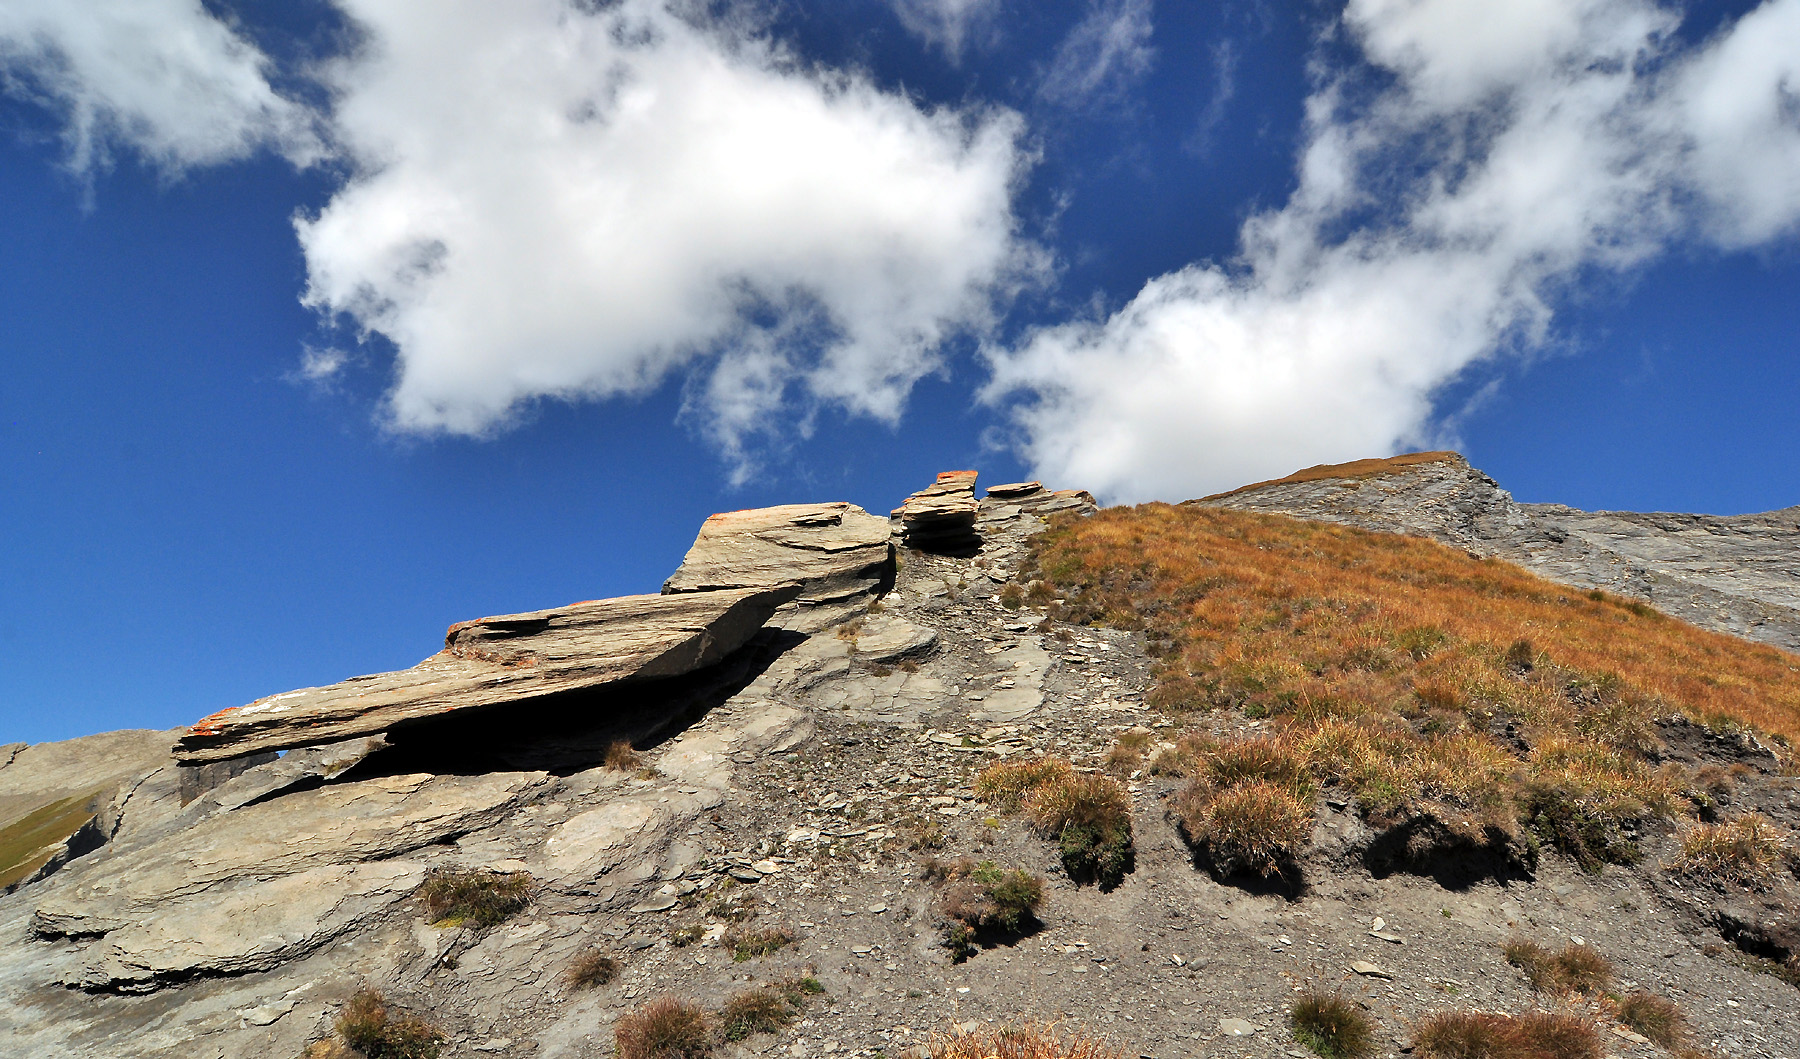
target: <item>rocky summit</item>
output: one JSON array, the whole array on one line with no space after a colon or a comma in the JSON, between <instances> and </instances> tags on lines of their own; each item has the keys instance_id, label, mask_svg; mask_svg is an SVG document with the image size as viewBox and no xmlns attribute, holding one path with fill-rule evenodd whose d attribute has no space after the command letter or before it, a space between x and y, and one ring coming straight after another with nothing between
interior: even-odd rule
<instances>
[{"instance_id":1,"label":"rocky summit","mask_svg":"<svg viewBox=\"0 0 1800 1059\"><path fill-rule=\"evenodd\" d=\"M1169 593L1160 530L1081 493L1021 481L976 493L974 472L948 472L883 519L844 502L790 505L711 517L661 592L460 623L419 667L261 698L174 732L119 732L0 751L0 1056L280 1059L369 1056L869 1059L927 1055L1011 1025L1102 1042L1106 1054L1161 1059L1359 1055L1800 1059L1795 762L1784 727L1698 717L1632 682L1580 674L1543 624L1489 650L1409 618L1381 641L1357 625L1339 661L1308 672L1268 653L1358 609L1268 587L1278 606L1219 596L1230 578L1189 554L1198 578ZM1686 635L1653 609L1760 642L1696 641L1695 653L1754 660L1759 681L1793 671L1797 523L1791 512L1729 518L1601 513L1519 503L1453 453L1311 470L1194 504L1211 518L1301 519L1439 539L1432 562L1490 557L1469 576L1608 630L1656 620L1659 637ZM1280 790L1301 801L1286 860L1224 857L1225 804L1266 812ZM1473 830L1448 811L1460 771L1561 777L1559 787L1522 784L1518 823L1494 807ZM1443 1051L1457 1025L1503 1043L1544 1025L1564 1035L1548 1051ZM1342 770L1284 766L1306 724L1334 736ZM1433 799L1431 812L1381 802L1380 762ZM1358 714L1326 697L1408 689L1392 717ZM1334 528L1332 561L1348 566L1392 536ZM1074 532L1092 526L1131 561L1088 571L1100 546ZM1356 1051L1338 1050L1317 1009L1365 1033ZM1481 680L1516 708L1464 701ZM1726 701L1749 669L1708 675ZM1210 531L1240 543L1258 526L1220 523ZM1222 677L1181 673L1199 651ZM1552 579L1495 573L1504 559ZM1397 745L1431 751L1430 763L1395 757ZM1106 610L1100 585L1137 610Z\"/></svg>"}]
</instances>

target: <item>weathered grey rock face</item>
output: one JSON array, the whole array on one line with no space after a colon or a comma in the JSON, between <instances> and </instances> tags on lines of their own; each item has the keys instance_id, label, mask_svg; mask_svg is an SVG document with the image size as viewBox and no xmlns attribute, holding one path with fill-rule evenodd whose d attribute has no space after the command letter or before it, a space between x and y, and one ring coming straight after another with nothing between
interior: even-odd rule
<instances>
[{"instance_id":1,"label":"weathered grey rock face","mask_svg":"<svg viewBox=\"0 0 1800 1059\"><path fill-rule=\"evenodd\" d=\"M286 692L214 714L190 727L175 744L174 755L185 764L216 761L251 753L314 745L385 731L399 725L442 718L445 714L626 682L676 676L713 664L745 644L781 605L793 599L800 589L790 586L624 597L535 612L479 619L451 626L444 650L409 670L358 677L330 686Z\"/></svg>"},{"instance_id":2,"label":"weathered grey rock face","mask_svg":"<svg viewBox=\"0 0 1800 1059\"><path fill-rule=\"evenodd\" d=\"M168 762L169 733L149 730L126 730L37 745L11 744L0 748L0 893L64 862L85 828L111 829L110 816L134 779Z\"/></svg>"},{"instance_id":3,"label":"weathered grey rock face","mask_svg":"<svg viewBox=\"0 0 1800 1059\"><path fill-rule=\"evenodd\" d=\"M1639 598L1696 625L1800 651L1800 507L1740 516L1583 511L1555 504L1519 504L1492 479L1452 452L1412 461L1360 461L1337 478L1328 467L1193 503L1275 513L1431 537L1481 555L1505 559L1561 583Z\"/></svg>"},{"instance_id":4,"label":"weathered grey rock face","mask_svg":"<svg viewBox=\"0 0 1800 1059\"><path fill-rule=\"evenodd\" d=\"M947 471L938 473L934 484L908 497L893 514L899 521L907 546L933 551L966 551L979 546L979 538L975 532L975 520L980 506L973 492L978 471Z\"/></svg>"},{"instance_id":5,"label":"weathered grey rock face","mask_svg":"<svg viewBox=\"0 0 1800 1059\"><path fill-rule=\"evenodd\" d=\"M801 593L789 606L798 620L783 623L814 630L846 616L845 604L862 604L891 585L895 568L889 523L850 503L787 505L717 514L708 518L679 568L663 585L664 594L799 584Z\"/></svg>"}]
</instances>

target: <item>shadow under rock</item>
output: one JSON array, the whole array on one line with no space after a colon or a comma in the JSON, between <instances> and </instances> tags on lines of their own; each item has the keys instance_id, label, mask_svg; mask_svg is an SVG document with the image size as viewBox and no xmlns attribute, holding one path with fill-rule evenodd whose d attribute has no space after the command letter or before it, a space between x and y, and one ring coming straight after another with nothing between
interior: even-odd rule
<instances>
[{"instance_id":1,"label":"shadow under rock","mask_svg":"<svg viewBox=\"0 0 1800 1059\"><path fill-rule=\"evenodd\" d=\"M681 676L545 696L393 727L387 732L388 745L342 775L350 780L377 775L417 772L472 773L499 771L546 771L565 775L600 765L614 742L626 741L636 750L648 750L675 737L756 680L780 656L808 638L804 634L766 627L741 649L712 666Z\"/></svg>"}]
</instances>

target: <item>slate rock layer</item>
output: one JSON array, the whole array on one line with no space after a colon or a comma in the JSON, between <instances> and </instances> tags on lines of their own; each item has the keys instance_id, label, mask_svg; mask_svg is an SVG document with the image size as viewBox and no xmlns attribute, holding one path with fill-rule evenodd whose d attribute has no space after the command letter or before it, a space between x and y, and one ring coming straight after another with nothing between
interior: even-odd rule
<instances>
[{"instance_id":1,"label":"slate rock layer","mask_svg":"<svg viewBox=\"0 0 1800 1059\"><path fill-rule=\"evenodd\" d=\"M336 684L281 693L211 715L184 731L172 751L183 764L199 764L254 753L327 743L441 717L448 713L610 685L681 675L715 663L748 642L780 606L800 594L797 585L661 595L637 595L458 623L449 629L443 650L408 670L356 677Z\"/></svg>"},{"instance_id":2,"label":"slate rock layer","mask_svg":"<svg viewBox=\"0 0 1800 1059\"><path fill-rule=\"evenodd\" d=\"M830 622L842 607L885 592L893 583L894 563L889 522L846 502L784 505L716 514L706 520L678 570L663 584L663 594L798 584L801 591L791 606L799 620L791 623L811 629Z\"/></svg>"},{"instance_id":3,"label":"slate rock layer","mask_svg":"<svg viewBox=\"0 0 1800 1059\"><path fill-rule=\"evenodd\" d=\"M978 472L971 470L939 472L934 484L909 496L893 514L899 521L906 545L923 550L947 553L971 552L980 547L980 538L974 528L979 504L973 492Z\"/></svg>"}]
</instances>

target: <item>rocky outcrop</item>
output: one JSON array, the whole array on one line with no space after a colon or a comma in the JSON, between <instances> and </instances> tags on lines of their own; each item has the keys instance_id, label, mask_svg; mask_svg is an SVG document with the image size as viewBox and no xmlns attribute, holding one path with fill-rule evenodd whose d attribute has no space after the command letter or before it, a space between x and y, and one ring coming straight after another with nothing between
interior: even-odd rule
<instances>
[{"instance_id":1,"label":"rocky outcrop","mask_svg":"<svg viewBox=\"0 0 1800 1059\"><path fill-rule=\"evenodd\" d=\"M206 763L253 753L333 742L442 718L447 714L630 682L678 676L713 664L744 645L779 607L800 593L797 584L774 587L623 597L528 613L485 618L451 626L444 650L409 670L364 676L324 687L285 692L216 713L191 726L174 745L175 757L185 763Z\"/></svg>"},{"instance_id":2,"label":"rocky outcrop","mask_svg":"<svg viewBox=\"0 0 1800 1059\"><path fill-rule=\"evenodd\" d=\"M911 551L877 607L861 591L854 552L808 548L806 534L861 533L847 504L836 526L804 515L837 504L741 513L698 541L665 606L695 605L710 593L767 591L754 585L705 587L738 559L789 591L861 613L820 633L767 624L717 664L667 679L628 680L289 751L277 760L235 758L183 790L202 770L174 768L162 734L130 761L106 844L0 898L0 1053L59 1059L294 1059L326 1041L352 993L370 987L444 1031L443 1059L488 1056L581 1059L608 1054L618 1019L666 994L714 1010L754 984L812 976L824 990L791 1025L721 1049L720 1055L908 1056L950 1028L1051 1013L1074 1033L1100 1035L1127 1055L1279 1054L1300 1049L1282 1014L1301 983L1343 989L1366 1001L1384 1042L1447 1006L1526 1011L1542 1000L1501 962L1497 942L1517 931L1577 937L1616 963L1618 978L1682 1000L1697 1042L1740 1059L1784 1059L1800 993L1700 947L1720 937L1725 908L1695 885L1683 895L1653 889L1648 869L1610 869L1599 878L1548 855L1532 880L1447 888L1415 874L1444 843L1414 827L1403 863L1393 862L1344 791L1324 788L1303 892L1287 898L1212 879L1167 816L1175 781L1110 756L1127 735L1151 761L1182 732L1144 702L1154 664L1139 633L1064 624L1006 592L1050 515L1092 510L1091 496L1021 483L978 501L971 555ZM980 800L973 782L980 767L1041 753L1065 755L1087 770L1115 769L1131 800L1136 868L1114 892L1077 885L1064 874L1057 844ZM967 855L1046 876L1041 930L957 965L941 943L929 863ZM529 876L531 903L492 930L432 920L416 887L444 870ZM1747 766L1731 809L1756 809L1787 829L1800 825L1800 804L1767 758L1695 729L1690 765ZM462 649L485 666L531 670L532 621L463 628ZM1223 740L1268 735L1272 721L1221 709L1187 720ZM563 977L576 961L599 954L619 961L614 982L582 990ZM725 932L767 930L792 942L740 960ZM1434 520L1480 494L1480 481L1445 481ZM1771 952L1785 923L1766 915L1738 931ZM1645 834L1647 865L1675 855L1676 835ZM49 748L0 748L0 762L50 761ZM605 763L621 741L637 753Z\"/></svg>"},{"instance_id":3,"label":"rocky outcrop","mask_svg":"<svg viewBox=\"0 0 1800 1059\"><path fill-rule=\"evenodd\" d=\"M950 553L965 553L979 547L980 539L974 529L979 506L974 490L978 471L946 471L938 474L933 485L911 495L893 512L907 546L923 550Z\"/></svg>"},{"instance_id":4,"label":"rocky outcrop","mask_svg":"<svg viewBox=\"0 0 1800 1059\"><path fill-rule=\"evenodd\" d=\"M0 748L0 893L52 871L91 844L97 844L111 830L117 809L133 780L167 762L169 733L147 730L127 730L38 745L12 744Z\"/></svg>"},{"instance_id":5,"label":"rocky outcrop","mask_svg":"<svg viewBox=\"0 0 1800 1059\"><path fill-rule=\"evenodd\" d=\"M850 616L845 607L859 607L891 586L895 567L889 522L846 502L788 505L715 514L707 519L678 569L663 585L664 594L798 584L801 594L786 608L792 615L781 624L811 632Z\"/></svg>"},{"instance_id":6,"label":"rocky outcrop","mask_svg":"<svg viewBox=\"0 0 1800 1059\"><path fill-rule=\"evenodd\" d=\"M1547 578L1582 589L1598 589L1640 599L1690 623L1800 652L1800 507L1740 516L1585 511L1556 504L1523 504L1456 453L1436 452L1316 468L1192 503L1274 513L1431 537L1477 554L1511 561Z\"/></svg>"}]
</instances>

